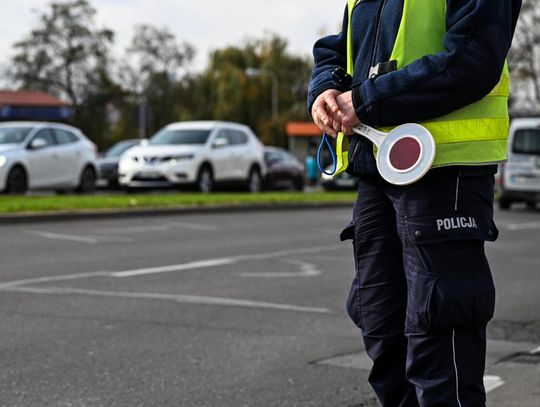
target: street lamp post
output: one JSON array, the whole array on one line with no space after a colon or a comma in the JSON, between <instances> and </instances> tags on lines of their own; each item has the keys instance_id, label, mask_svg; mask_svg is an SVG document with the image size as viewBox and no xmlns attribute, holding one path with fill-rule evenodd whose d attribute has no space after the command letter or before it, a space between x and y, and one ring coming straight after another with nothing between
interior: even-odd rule
<instances>
[{"instance_id":1,"label":"street lamp post","mask_svg":"<svg viewBox=\"0 0 540 407\"><path fill-rule=\"evenodd\" d=\"M278 101L278 89L279 83L277 75L275 72L267 69L261 69L249 67L245 69L246 75L251 77L258 76L266 76L271 78L272 82L272 116L274 120L277 120L279 112Z\"/></svg>"}]
</instances>

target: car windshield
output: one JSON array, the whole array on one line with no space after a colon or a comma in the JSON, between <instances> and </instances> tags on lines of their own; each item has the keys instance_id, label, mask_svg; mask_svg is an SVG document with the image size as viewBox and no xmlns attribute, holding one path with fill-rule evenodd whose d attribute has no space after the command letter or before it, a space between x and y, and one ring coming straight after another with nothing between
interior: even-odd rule
<instances>
[{"instance_id":1,"label":"car windshield","mask_svg":"<svg viewBox=\"0 0 540 407\"><path fill-rule=\"evenodd\" d=\"M21 143L24 141L31 130L31 128L21 127L0 127L0 144L16 144Z\"/></svg>"},{"instance_id":2,"label":"car windshield","mask_svg":"<svg viewBox=\"0 0 540 407\"><path fill-rule=\"evenodd\" d=\"M523 129L517 131L514 138L513 147L513 152L520 154L531 154L540 155L540 129Z\"/></svg>"},{"instance_id":3,"label":"car windshield","mask_svg":"<svg viewBox=\"0 0 540 407\"><path fill-rule=\"evenodd\" d=\"M123 142L120 142L111 147L110 149L105 152L104 156L107 157L120 157L125 151L134 146L138 144L138 141L127 141Z\"/></svg>"},{"instance_id":4,"label":"car windshield","mask_svg":"<svg viewBox=\"0 0 540 407\"><path fill-rule=\"evenodd\" d=\"M159 132L148 141L150 145L189 145L200 145L205 144L208 139L211 130L176 129L178 130L163 130Z\"/></svg>"}]
</instances>

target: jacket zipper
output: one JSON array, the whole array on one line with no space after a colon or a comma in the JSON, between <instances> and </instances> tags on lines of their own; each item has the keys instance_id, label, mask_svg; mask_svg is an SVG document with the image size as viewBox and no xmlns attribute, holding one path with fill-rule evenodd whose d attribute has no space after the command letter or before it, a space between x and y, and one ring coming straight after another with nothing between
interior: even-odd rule
<instances>
[{"instance_id":1,"label":"jacket zipper","mask_svg":"<svg viewBox=\"0 0 540 407\"><path fill-rule=\"evenodd\" d=\"M376 49L378 42L380 34L380 29L382 18L382 16L387 0L383 0L381 5L379 8L377 17L377 21L376 30L373 42L372 49L371 57L370 61L370 65L366 79L370 78L369 77L369 73L371 69L375 64L376 53Z\"/></svg>"}]
</instances>

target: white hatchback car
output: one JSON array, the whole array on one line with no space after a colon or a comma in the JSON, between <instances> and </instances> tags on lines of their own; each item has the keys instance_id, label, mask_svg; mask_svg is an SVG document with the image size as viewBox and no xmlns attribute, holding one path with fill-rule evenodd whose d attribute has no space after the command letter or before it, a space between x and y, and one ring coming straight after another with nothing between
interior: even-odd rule
<instances>
[{"instance_id":1,"label":"white hatchback car","mask_svg":"<svg viewBox=\"0 0 540 407\"><path fill-rule=\"evenodd\" d=\"M226 122L209 121L171 123L153 136L147 143L129 150L121 157L119 165L119 184L126 188L195 185L200 192L211 192L216 184L229 183L240 183L252 192L260 192L265 171L263 146L250 128L244 125Z\"/></svg>"},{"instance_id":2,"label":"white hatchback car","mask_svg":"<svg viewBox=\"0 0 540 407\"><path fill-rule=\"evenodd\" d=\"M77 128L62 124L42 122L6 122L0 124L0 191L20 194L32 189L76 190L80 192L90 192L94 190L98 172L96 157L96 146Z\"/></svg>"}]
</instances>

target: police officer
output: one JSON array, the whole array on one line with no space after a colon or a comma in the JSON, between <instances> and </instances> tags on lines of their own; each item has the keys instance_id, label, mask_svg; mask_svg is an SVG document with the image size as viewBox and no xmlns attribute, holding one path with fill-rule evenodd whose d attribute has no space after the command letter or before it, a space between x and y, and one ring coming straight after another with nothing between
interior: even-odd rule
<instances>
[{"instance_id":1,"label":"police officer","mask_svg":"<svg viewBox=\"0 0 540 407\"><path fill-rule=\"evenodd\" d=\"M493 189L496 164L505 159L508 125L508 70L506 62L522 0L348 0L341 34L321 38L314 46L315 64L308 94L308 109L319 128L331 136L352 135L352 127L361 122L387 131L400 124L418 122L430 130L438 146L433 168L423 179L409 186L397 186L386 183L377 173L373 145L364 138L352 136L341 168L359 177L358 194L351 223L341 234L342 240L353 239L356 271L347 304L348 313L361 330L366 350L374 364L368 379L384 407L426 406L485 407L484 375L486 347L486 327L494 312L495 291L483 243L496 240L498 233L493 218Z\"/></svg>"}]
</instances>

